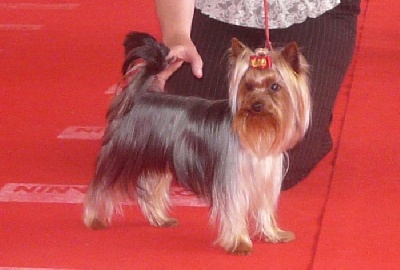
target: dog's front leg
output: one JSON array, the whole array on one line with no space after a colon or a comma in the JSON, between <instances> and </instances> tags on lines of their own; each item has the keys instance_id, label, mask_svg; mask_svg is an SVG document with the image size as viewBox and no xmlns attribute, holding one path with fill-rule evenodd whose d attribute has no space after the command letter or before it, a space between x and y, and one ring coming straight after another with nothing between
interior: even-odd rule
<instances>
[{"instance_id":1,"label":"dog's front leg","mask_svg":"<svg viewBox=\"0 0 400 270\"><path fill-rule=\"evenodd\" d=\"M294 232L281 230L278 226L274 213L270 211L272 210L268 206L259 210L257 214L257 224L259 232L264 240L268 242L275 243L284 243L289 242L295 239Z\"/></svg>"},{"instance_id":2,"label":"dog's front leg","mask_svg":"<svg viewBox=\"0 0 400 270\"><path fill-rule=\"evenodd\" d=\"M280 229L277 223L275 213L280 193L282 178L283 180L283 155L277 155L279 156L264 159L257 162L253 162L254 181L259 188L255 190L254 198L260 198L254 200L253 216L255 219L257 232L266 242L277 243L288 242L295 239L295 234L289 231L284 231Z\"/></svg>"},{"instance_id":3,"label":"dog's front leg","mask_svg":"<svg viewBox=\"0 0 400 270\"><path fill-rule=\"evenodd\" d=\"M253 245L249 235L246 217L246 214L241 211L234 211L239 209L233 209L228 207L228 209L220 209L222 208L215 209L213 206L213 215L217 215L219 218L219 234L218 238L216 242L228 252L239 255L246 255L250 254L253 250Z\"/></svg>"}]
</instances>

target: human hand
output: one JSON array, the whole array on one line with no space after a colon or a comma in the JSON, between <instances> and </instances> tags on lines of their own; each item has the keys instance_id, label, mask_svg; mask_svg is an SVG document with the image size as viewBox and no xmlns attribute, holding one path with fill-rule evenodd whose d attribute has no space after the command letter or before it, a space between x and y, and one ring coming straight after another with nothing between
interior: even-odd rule
<instances>
[{"instance_id":1,"label":"human hand","mask_svg":"<svg viewBox=\"0 0 400 270\"><path fill-rule=\"evenodd\" d=\"M166 69L159 74L157 76L162 87L165 83L172 74L181 67L184 62L190 63L193 74L196 78L201 78L203 74L202 72L203 62L200 55L199 55L195 46L192 41L188 38L175 38L170 42L166 41L165 45L170 48L170 52L166 59L171 62Z\"/></svg>"}]
</instances>

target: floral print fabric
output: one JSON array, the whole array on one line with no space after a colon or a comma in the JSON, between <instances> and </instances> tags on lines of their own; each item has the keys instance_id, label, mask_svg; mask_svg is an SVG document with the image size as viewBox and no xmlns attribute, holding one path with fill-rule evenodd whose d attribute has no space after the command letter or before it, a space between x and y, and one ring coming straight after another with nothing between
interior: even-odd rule
<instances>
[{"instance_id":1,"label":"floral print fabric","mask_svg":"<svg viewBox=\"0 0 400 270\"><path fill-rule=\"evenodd\" d=\"M196 8L213 19L236 25L258 28L265 28L264 17L264 0L196 0ZM296 23L300 23L309 18L315 18L338 5L341 0L269 0L269 28L273 29L280 28L286 28Z\"/></svg>"}]
</instances>

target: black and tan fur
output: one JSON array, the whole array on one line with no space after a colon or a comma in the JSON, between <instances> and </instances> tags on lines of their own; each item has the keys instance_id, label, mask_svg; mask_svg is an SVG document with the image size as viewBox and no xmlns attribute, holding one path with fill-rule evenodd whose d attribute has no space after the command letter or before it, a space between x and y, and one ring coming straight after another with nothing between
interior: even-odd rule
<instances>
[{"instance_id":1,"label":"black and tan fur","mask_svg":"<svg viewBox=\"0 0 400 270\"><path fill-rule=\"evenodd\" d=\"M126 75L133 66L137 70L121 93L114 100L108 113L108 122L98 160L95 176L89 187L84 204L84 224L93 229L108 227L115 212L122 212L122 204L125 199L137 199L143 213L153 226L164 227L177 225L177 221L168 215L170 205L169 188L173 178L183 186L209 201L211 208L211 220L219 226L218 244L228 251L237 254L248 254L253 250L250 228L255 228L254 234L269 242L286 242L294 239L294 234L280 229L276 223L275 212L285 168L285 152L302 139L309 125L311 104L309 91L307 64L294 42L280 50L267 52L273 63L271 68L257 69L249 66L249 57L258 54L234 38L230 52L230 96L228 100L208 100L195 97L185 97L168 94L158 87L157 76L168 64L167 57L169 50L149 35L141 33L130 33L125 40L126 58L123 69Z\"/></svg>"}]
</instances>

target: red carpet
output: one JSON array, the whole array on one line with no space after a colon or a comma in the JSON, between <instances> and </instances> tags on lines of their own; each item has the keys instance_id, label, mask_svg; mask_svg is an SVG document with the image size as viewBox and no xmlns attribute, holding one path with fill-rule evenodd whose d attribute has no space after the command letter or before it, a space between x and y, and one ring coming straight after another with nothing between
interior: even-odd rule
<instances>
[{"instance_id":1,"label":"red carpet","mask_svg":"<svg viewBox=\"0 0 400 270\"><path fill-rule=\"evenodd\" d=\"M396 66L400 59L400 32L397 21L400 4L397 0L379 1L365 0L359 22L359 37L356 55L337 102L332 130L336 138L335 150L298 186L282 194L278 214L282 228L293 230L298 238L292 243L276 245L255 242L255 253L247 257L231 256L212 244L217 232L208 225L208 208L175 206L172 214L180 220L180 227L165 229L157 229L149 226L135 206L127 207L125 218L118 218L111 229L103 231L89 231L81 222L81 201L85 188L92 176L106 111L111 95L104 93L119 80L123 53L122 42L125 34L132 29L150 32L159 36L153 1L77 1L45 1L24 2L14 1L0 2L0 88L2 96L0 124L0 269L244 269L400 269L400 174L398 168L400 164L400 123L399 119L400 81Z\"/></svg>"}]
</instances>

